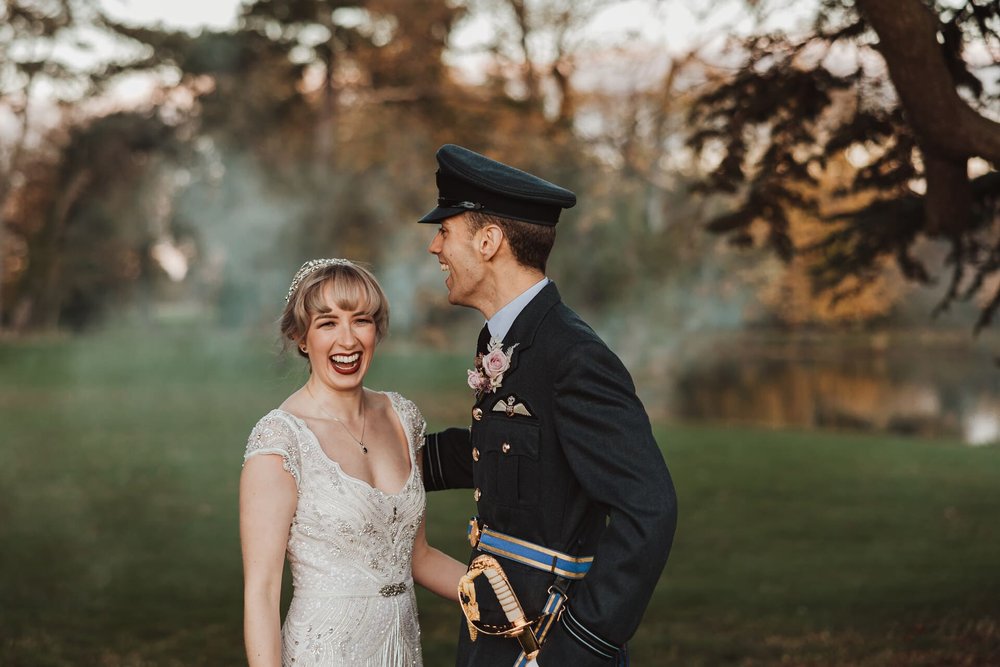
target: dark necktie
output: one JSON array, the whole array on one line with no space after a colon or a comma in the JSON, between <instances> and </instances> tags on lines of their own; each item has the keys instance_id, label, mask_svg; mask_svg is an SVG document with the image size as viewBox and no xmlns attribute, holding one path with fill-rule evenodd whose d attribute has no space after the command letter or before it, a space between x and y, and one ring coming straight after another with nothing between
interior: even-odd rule
<instances>
[{"instance_id":1,"label":"dark necktie","mask_svg":"<svg viewBox=\"0 0 1000 667\"><path fill-rule=\"evenodd\" d=\"M484 325L479 335L477 345L477 354L484 354L486 351L491 337L489 330L488 325Z\"/></svg>"}]
</instances>

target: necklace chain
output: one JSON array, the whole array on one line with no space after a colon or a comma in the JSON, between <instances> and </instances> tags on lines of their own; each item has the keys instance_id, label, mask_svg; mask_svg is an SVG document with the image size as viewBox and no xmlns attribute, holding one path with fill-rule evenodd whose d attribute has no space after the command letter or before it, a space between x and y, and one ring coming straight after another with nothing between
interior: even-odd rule
<instances>
[{"instance_id":1,"label":"necklace chain","mask_svg":"<svg viewBox=\"0 0 1000 667\"><path fill-rule=\"evenodd\" d=\"M368 450L364 443L364 438L366 430L366 413L364 397L362 394L362 413L363 423L361 437L360 439L354 436L344 421L330 413L326 409L312 393L308 386L305 387L310 396L322 412L329 418L340 424L344 429L352 440L354 440L361 448L363 454L367 454Z\"/></svg>"}]
</instances>

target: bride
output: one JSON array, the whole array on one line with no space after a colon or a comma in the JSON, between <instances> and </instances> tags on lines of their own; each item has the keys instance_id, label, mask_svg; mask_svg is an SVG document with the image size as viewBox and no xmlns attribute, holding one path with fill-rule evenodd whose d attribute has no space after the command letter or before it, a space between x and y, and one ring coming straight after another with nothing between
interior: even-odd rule
<instances>
[{"instance_id":1,"label":"bride","mask_svg":"<svg viewBox=\"0 0 1000 667\"><path fill-rule=\"evenodd\" d=\"M305 384L255 425L248 440L240 484L240 527L245 579L245 643L250 667L317 665L418 666L422 664L413 582L447 599L457 600L457 586L466 566L428 545L425 536L425 497L419 464L425 423L415 404L396 393L369 390L362 385L377 345L388 329L388 302L371 272L344 259L319 259L305 263L292 280L280 330L308 360L311 374ZM282 627L279 617L282 570L286 552L292 573L293 597Z\"/></svg>"}]
</instances>

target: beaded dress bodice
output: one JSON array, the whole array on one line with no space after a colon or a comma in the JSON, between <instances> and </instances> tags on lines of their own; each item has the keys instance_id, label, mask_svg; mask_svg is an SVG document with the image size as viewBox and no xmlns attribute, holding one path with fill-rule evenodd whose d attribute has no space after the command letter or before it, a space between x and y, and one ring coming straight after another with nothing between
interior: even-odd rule
<instances>
[{"instance_id":1,"label":"beaded dress bodice","mask_svg":"<svg viewBox=\"0 0 1000 667\"><path fill-rule=\"evenodd\" d=\"M282 410L272 410L256 424L248 441L245 458L263 454L281 455L285 469L297 480L298 501L286 549L292 575L293 597L282 628L283 666L320 665L380 666L421 665L418 622L411 572L413 540L423 517L426 496L416 463L417 452L423 443L425 424L415 404L396 393L387 394L407 436L410 458L410 473L399 492L389 494L343 472L338 464L327 456L304 421Z\"/></svg>"}]
</instances>

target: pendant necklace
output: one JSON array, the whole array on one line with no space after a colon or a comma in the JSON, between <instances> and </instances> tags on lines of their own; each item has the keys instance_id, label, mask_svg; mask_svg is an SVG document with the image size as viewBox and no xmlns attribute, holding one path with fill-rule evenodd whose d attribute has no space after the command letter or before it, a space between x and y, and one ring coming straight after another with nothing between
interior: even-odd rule
<instances>
[{"instance_id":1,"label":"pendant necklace","mask_svg":"<svg viewBox=\"0 0 1000 667\"><path fill-rule=\"evenodd\" d=\"M364 443L364 439L366 427L366 414L364 396L362 396L362 410L363 425L360 439L354 436L344 421L328 412L325 408L312 393L307 384L306 388L307 392L322 412L329 418L340 424L355 443L359 445L363 454L367 454L368 450Z\"/></svg>"}]
</instances>

